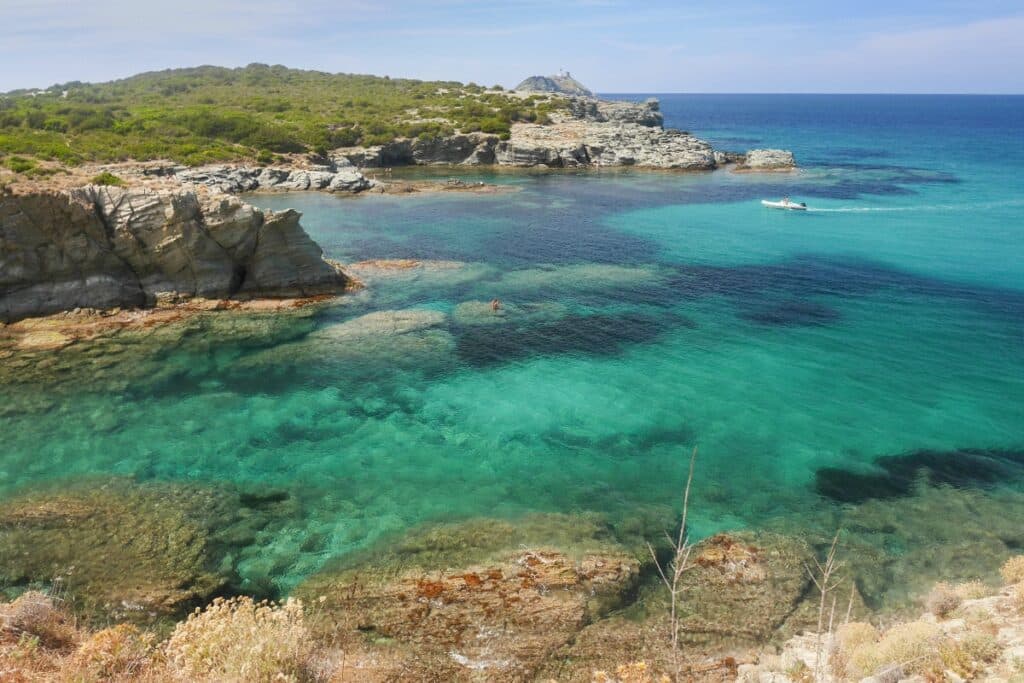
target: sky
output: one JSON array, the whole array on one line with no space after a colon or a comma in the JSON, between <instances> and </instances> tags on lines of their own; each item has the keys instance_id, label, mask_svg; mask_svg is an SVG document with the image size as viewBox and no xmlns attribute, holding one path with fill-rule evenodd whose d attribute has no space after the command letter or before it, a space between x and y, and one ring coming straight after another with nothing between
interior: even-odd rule
<instances>
[{"instance_id":1,"label":"sky","mask_svg":"<svg viewBox=\"0 0 1024 683\"><path fill-rule=\"evenodd\" d=\"M1024 93L1024 0L675 0L507 0L306 0L294 3L283 0L0 0L0 91L72 81L105 81L145 71L204 64L239 66L255 62L321 70L513 86L526 76L567 70L593 90L606 93L733 92Z\"/></svg>"}]
</instances>

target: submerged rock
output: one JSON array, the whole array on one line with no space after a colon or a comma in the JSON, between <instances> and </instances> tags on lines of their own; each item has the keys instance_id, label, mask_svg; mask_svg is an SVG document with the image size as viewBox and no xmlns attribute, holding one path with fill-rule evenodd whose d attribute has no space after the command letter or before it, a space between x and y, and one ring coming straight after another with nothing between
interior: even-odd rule
<instances>
[{"instance_id":1,"label":"submerged rock","mask_svg":"<svg viewBox=\"0 0 1024 683\"><path fill-rule=\"evenodd\" d=\"M289 299L238 301L194 300L164 308L106 311L82 310L26 319L0 327L0 384L9 389L8 400L0 408L0 415L34 411L32 395L40 391L52 398L81 391L83 386L97 392L122 392L129 386L139 390L163 381L176 372L186 372L166 362L166 354L170 349L207 358L210 348L235 345L248 346L266 346L306 334L313 325L311 318L328 303L320 298L299 300Z\"/></svg>"},{"instance_id":2,"label":"submerged rock","mask_svg":"<svg viewBox=\"0 0 1024 683\"><path fill-rule=\"evenodd\" d=\"M540 514L517 523L494 520L481 520L417 530L378 553L349 561L344 566L315 575L297 589L299 595L322 606L320 627L334 632L338 638L362 641L365 634L393 640L410 649L412 673L425 664L447 659L462 676L473 670L493 680L518 680L531 677L552 650L569 642L584 625L620 603L639 577L639 560L607 537L606 529L593 518Z\"/></svg>"},{"instance_id":3,"label":"submerged rock","mask_svg":"<svg viewBox=\"0 0 1024 683\"><path fill-rule=\"evenodd\" d=\"M454 359L455 339L447 329L447 316L442 312L423 309L377 311L318 329L299 341L278 345L248 356L239 361L238 367L249 367L273 365L290 365L312 361L340 363L345 364L348 376L364 372L370 374L400 369L437 370L445 368Z\"/></svg>"},{"instance_id":4,"label":"submerged rock","mask_svg":"<svg viewBox=\"0 0 1024 683\"><path fill-rule=\"evenodd\" d=\"M502 301L496 310L489 301L466 301L457 305L452 313L453 320L457 325L470 326L487 326L513 323L518 324L528 324L542 321L559 319L568 315L568 308L563 304L555 302L507 303Z\"/></svg>"},{"instance_id":5,"label":"submerged rock","mask_svg":"<svg viewBox=\"0 0 1024 683\"><path fill-rule=\"evenodd\" d=\"M374 259L344 265L345 274L371 285L380 282L396 282L404 285L421 283L430 287L451 286L476 281L493 274L494 268L485 264L438 260L390 259Z\"/></svg>"},{"instance_id":6,"label":"submerged rock","mask_svg":"<svg viewBox=\"0 0 1024 683\"><path fill-rule=\"evenodd\" d=\"M857 578L858 586L871 606L880 609L898 609L914 603L937 581L995 580L994 568L1024 547L1024 494L1004 490L982 491L941 486L929 486L921 483L912 495L889 499L875 499L843 509L831 523L837 528L846 528L841 557Z\"/></svg>"},{"instance_id":7,"label":"submerged rock","mask_svg":"<svg viewBox=\"0 0 1024 683\"><path fill-rule=\"evenodd\" d=\"M330 339L336 341L354 340L371 337L392 336L403 335L441 326L446 322L446 315L439 311L419 309L407 309L403 310L389 310L372 312L341 323L323 328L311 335L319 339Z\"/></svg>"},{"instance_id":8,"label":"submerged rock","mask_svg":"<svg viewBox=\"0 0 1024 683\"><path fill-rule=\"evenodd\" d=\"M627 287L656 282L662 279L661 273L654 267L638 266L625 266L595 263L543 266L512 271L505 274L495 286L497 292L509 289L532 289L553 288L561 290L579 290L583 291Z\"/></svg>"},{"instance_id":9,"label":"submerged rock","mask_svg":"<svg viewBox=\"0 0 1024 683\"><path fill-rule=\"evenodd\" d=\"M6 590L50 585L89 613L120 618L147 619L159 616L179 615L226 589L236 579L229 565L224 566L226 548L219 545L214 529L227 528L244 506L230 492L185 485L136 485L121 479L17 496L0 504L0 586Z\"/></svg>"}]
</instances>

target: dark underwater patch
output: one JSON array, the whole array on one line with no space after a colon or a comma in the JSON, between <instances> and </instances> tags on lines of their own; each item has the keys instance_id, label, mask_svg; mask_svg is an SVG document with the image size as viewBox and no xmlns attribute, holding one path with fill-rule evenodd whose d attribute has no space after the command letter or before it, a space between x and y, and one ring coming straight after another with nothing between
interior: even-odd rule
<instances>
[{"instance_id":1,"label":"dark underwater patch","mask_svg":"<svg viewBox=\"0 0 1024 683\"><path fill-rule=\"evenodd\" d=\"M610 457L629 457L646 454L656 448L667 446L687 447L696 442L697 436L696 431L690 426L664 426L633 433L619 433L597 437L583 435L564 429L551 431L541 435L541 439L547 444L558 449L600 453Z\"/></svg>"},{"instance_id":2,"label":"dark underwater patch","mask_svg":"<svg viewBox=\"0 0 1024 683\"><path fill-rule=\"evenodd\" d=\"M488 366L532 356L576 353L591 355L615 355L630 345L652 341L669 329L690 322L680 316L669 313L655 315L644 313L572 315L553 321L532 325L473 326L455 329L457 354L461 361L472 366Z\"/></svg>"},{"instance_id":3,"label":"dark underwater patch","mask_svg":"<svg viewBox=\"0 0 1024 683\"><path fill-rule=\"evenodd\" d=\"M739 313L739 317L763 326L784 327L815 326L832 324L841 318L840 313L835 309L814 301L798 300L788 300L758 307L752 307Z\"/></svg>"},{"instance_id":4,"label":"dark underwater patch","mask_svg":"<svg viewBox=\"0 0 1024 683\"><path fill-rule=\"evenodd\" d=\"M966 283L914 274L864 259L835 258L817 255L801 255L783 262L734 266L680 265L665 284L678 298L697 299L707 296L723 296L735 299L743 317L749 311L757 311L760 306L784 305L787 300L804 301L811 297L829 296L840 297L861 297L887 289L906 296L925 296L971 304L986 308L992 313L1017 320L1024 317L1024 292L1004 288ZM777 304L764 303L770 301L781 302Z\"/></svg>"},{"instance_id":5,"label":"dark underwater patch","mask_svg":"<svg viewBox=\"0 0 1024 683\"><path fill-rule=\"evenodd\" d=\"M873 499L889 499L910 495L919 481L931 486L949 485L958 488L978 487L983 488L1024 475L1024 450L976 449L961 449L949 451L921 450L901 455L881 456L874 461L876 471L864 472L832 467L820 468L815 475L815 487L818 494L840 503L861 503Z\"/></svg>"}]
</instances>

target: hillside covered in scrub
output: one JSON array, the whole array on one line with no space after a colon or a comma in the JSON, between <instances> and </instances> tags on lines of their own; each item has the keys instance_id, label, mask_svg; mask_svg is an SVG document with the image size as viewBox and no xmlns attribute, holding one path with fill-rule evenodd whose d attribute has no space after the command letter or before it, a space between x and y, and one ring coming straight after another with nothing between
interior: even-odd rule
<instances>
[{"instance_id":1,"label":"hillside covered in scrub","mask_svg":"<svg viewBox=\"0 0 1024 683\"><path fill-rule=\"evenodd\" d=\"M460 133L481 132L507 137L514 122L545 122L549 112L566 106L566 101L546 96L517 96L472 84L307 71L257 64L235 69L207 66L148 73L97 85L71 81L42 90L21 90L0 94L0 163L17 172L32 172L36 165L28 157L70 164L132 160L168 159L190 165L255 158L268 163L277 154L319 152L346 146L386 144L397 138L427 139Z\"/></svg>"}]
</instances>

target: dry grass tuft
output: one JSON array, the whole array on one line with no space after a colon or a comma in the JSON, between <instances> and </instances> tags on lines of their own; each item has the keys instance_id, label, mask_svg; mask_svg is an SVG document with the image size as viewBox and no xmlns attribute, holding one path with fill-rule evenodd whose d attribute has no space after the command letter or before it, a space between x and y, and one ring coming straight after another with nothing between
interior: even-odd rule
<instances>
[{"instance_id":1,"label":"dry grass tuft","mask_svg":"<svg viewBox=\"0 0 1024 683\"><path fill-rule=\"evenodd\" d=\"M1016 584L1024 582L1024 555L1017 555L1007 560L1003 565L1000 571L1003 578L1007 584Z\"/></svg>"},{"instance_id":2,"label":"dry grass tuft","mask_svg":"<svg viewBox=\"0 0 1024 683\"><path fill-rule=\"evenodd\" d=\"M925 603L927 610L939 619L946 619L962 604L963 600L962 596L949 583L943 582L938 582L933 588L927 597Z\"/></svg>"},{"instance_id":3,"label":"dry grass tuft","mask_svg":"<svg viewBox=\"0 0 1024 683\"><path fill-rule=\"evenodd\" d=\"M1017 614L1024 614L1024 586L1018 585L1013 588L1010 597L1010 605L1013 607Z\"/></svg>"},{"instance_id":4,"label":"dry grass tuft","mask_svg":"<svg viewBox=\"0 0 1024 683\"><path fill-rule=\"evenodd\" d=\"M876 642L862 642L848 651L843 651L841 657L844 663L845 676L856 680L875 675L887 679L891 677L901 678L918 674L927 675L943 665L937 647L942 637L941 631L937 625L920 621L915 621L897 625L890 629Z\"/></svg>"},{"instance_id":5,"label":"dry grass tuft","mask_svg":"<svg viewBox=\"0 0 1024 683\"><path fill-rule=\"evenodd\" d=\"M991 588L981 581L977 580L957 583L953 587L953 591L964 600L974 600L984 598L990 595L994 592Z\"/></svg>"},{"instance_id":6,"label":"dry grass tuft","mask_svg":"<svg viewBox=\"0 0 1024 683\"><path fill-rule=\"evenodd\" d=\"M168 671L176 678L192 681L305 681L314 679L313 646L310 633L305 623L301 601L290 599L281 604L266 602L255 603L251 598L241 597L228 600L217 599L204 610L197 610L184 622L178 624L167 643L165 650Z\"/></svg>"},{"instance_id":7,"label":"dry grass tuft","mask_svg":"<svg viewBox=\"0 0 1024 683\"><path fill-rule=\"evenodd\" d=\"M131 624L120 624L96 632L83 642L67 662L64 669L73 679L104 680L115 678L133 678L149 668L154 652L154 636L149 633L144 633Z\"/></svg>"},{"instance_id":8,"label":"dry grass tuft","mask_svg":"<svg viewBox=\"0 0 1024 683\"><path fill-rule=\"evenodd\" d=\"M880 635L878 631L873 625L863 622L850 622L839 627L836 631L835 640L838 647L849 650L856 648L868 643L874 643L879 639Z\"/></svg>"},{"instance_id":9,"label":"dry grass tuft","mask_svg":"<svg viewBox=\"0 0 1024 683\"><path fill-rule=\"evenodd\" d=\"M976 631L972 631L965 634L959 641L951 640L946 640L939 645L938 650L944 667L964 679L975 679L981 674L985 665L994 662L1002 654L1002 649L993 635Z\"/></svg>"},{"instance_id":10,"label":"dry grass tuft","mask_svg":"<svg viewBox=\"0 0 1024 683\"><path fill-rule=\"evenodd\" d=\"M27 638L36 638L41 645L50 648L62 648L71 646L76 640L77 634L73 620L57 603L50 595L37 591L28 591L20 596L11 603L0 605L0 634L9 639L23 640Z\"/></svg>"}]
</instances>

